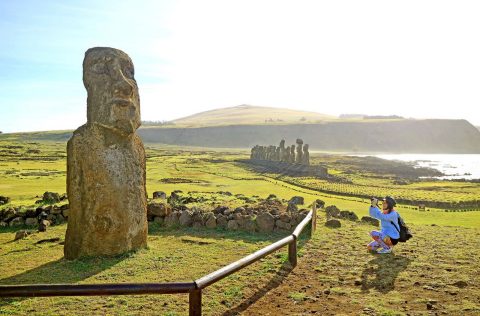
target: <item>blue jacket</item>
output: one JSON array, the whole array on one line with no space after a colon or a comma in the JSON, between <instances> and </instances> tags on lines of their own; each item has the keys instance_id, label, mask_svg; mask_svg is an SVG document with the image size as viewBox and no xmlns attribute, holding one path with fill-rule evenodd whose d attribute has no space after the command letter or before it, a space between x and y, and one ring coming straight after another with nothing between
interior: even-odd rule
<instances>
[{"instance_id":1,"label":"blue jacket","mask_svg":"<svg viewBox=\"0 0 480 316\"><path fill-rule=\"evenodd\" d=\"M378 207L373 207L371 206L369 210L370 216L380 220L381 222L381 232L386 235L394 239L398 239L400 236L398 229L401 229L398 226L398 220L399 214L394 210L388 214L384 214Z\"/></svg>"}]
</instances>

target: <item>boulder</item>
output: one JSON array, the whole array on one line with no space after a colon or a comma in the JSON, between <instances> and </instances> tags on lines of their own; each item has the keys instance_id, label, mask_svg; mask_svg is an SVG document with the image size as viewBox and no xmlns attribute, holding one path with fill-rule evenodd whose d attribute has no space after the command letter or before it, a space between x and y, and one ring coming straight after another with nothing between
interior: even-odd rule
<instances>
[{"instance_id":1,"label":"boulder","mask_svg":"<svg viewBox=\"0 0 480 316\"><path fill-rule=\"evenodd\" d=\"M291 213L296 213L298 212L298 208L296 204L292 203L289 203L287 207L287 211Z\"/></svg>"},{"instance_id":2,"label":"boulder","mask_svg":"<svg viewBox=\"0 0 480 316\"><path fill-rule=\"evenodd\" d=\"M9 203L10 202L10 198L5 196L0 196L0 205Z\"/></svg>"},{"instance_id":3,"label":"boulder","mask_svg":"<svg viewBox=\"0 0 480 316\"><path fill-rule=\"evenodd\" d=\"M352 211L344 210L345 211L340 211L340 217L351 221L358 221L358 216L353 212Z\"/></svg>"},{"instance_id":4,"label":"boulder","mask_svg":"<svg viewBox=\"0 0 480 316\"><path fill-rule=\"evenodd\" d=\"M323 200L317 199L315 201L317 209L320 209L324 207L325 206L325 202Z\"/></svg>"},{"instance_id":5,"label":"boulder","mask_svg":"<svg viewBox=\"0 0 480 316\"><path fill-rule=\"evenodd\" d=\"M209 212L205 214L204 217L205 226L208 228L213 229L211 228L216 228L217 224L217 220L214 214L215 213Z\"/></svg>"},{"instance_id":6,"label":"boulder","mask_svg":"<svg viewBox=\"0 0 480 316\"><path fill-rule=\"evenodd\" d=\"M10 228L11 227L22 226L25 224L25 220L21 217L17 217L13 218L9 223Z\"/></svg>"},{"instance_id":7,"label":"boulder","mask_svg":"<svg viewBox=\"0 0 480 316\"><path fill-rule=\"evenodd\" d=\"M335 219L329 219L331 220L327 220L325 224L326 227L335 228L340 228L341 226L341 222L339 220Z\"/></svg>"},{"instance_id":8,"label":"boulder","mask_svg":"<svg viewBox=\"0 0 480 316\"><path fill-rule=\"evenodd\" d=\"M295 196L293 197L289 200L288 204L303 205L304 203L304 198L300 196Z\"/></svg>"},{"instance_id":9,"label":"boulder","mask_svg":"<svg viewBox=\"0 0 480 316\"><path fill-rule=\"evenodd\" d=\"M267 198L267 200L277 199L277 196L274 194L270 194Z\"/></svg>"},{"instance_id":10,"label":"boulder","mask_svg":"<svg viewBox=\"0 0 480 316\"><path fill-rule=\"evenodd\" d=\"M378 227L380 226L380 224L379 220L376 219L368 216L364 216L361 218L361 222L364 223L372 225Z\"/></svg>"},{"instance_id":11,"label":"boulder","mask_svg":"<svg viewBox=\"0 0 480 316\"><path fill-rule=\"evenodd\" d=\"M60 196L58 193L52 192L47 192L49 191L45 192L44 191L43 197L43 201L49 203L57 203L61 201Z\"/></svg>"},{"instance_id":12,"label":"boulder","mask_svg":"<svg viewBox=\"0 0 480 316\"><path fill-rule=\"evenodd\" d=\"M66 209L62 211L62 215L66 218L68 218L69 214L69 209Z\"/></svg>"},{"instance_id":13,"label":"boulder","mask_svg":"<svg viewBox=\"0 0 480 316\"><path fill-rule=\"evenodd\" d=\"M147 217L151 217L162 216L164 217L170 214L170 208L167 204L160 202L152 202L147 204Z\"/></svg>"},{"instance_id":14,"label":"boulder","mask_svg":"<svg viewBox=\"0 0 480 316\"><path fill-rule=\"evenodd\" d=\"M227 221L228 223L227 217L221 214L220 214L217 216L216 223L218 227L226 228L227 226Z\"/></svg>"},{"instance_id":15,"label":"boulder","mask_svg":"<svg viewBox=\"0 0 480 316\"><path fill-rule=\"evenodd\" d=\"M162 191L156 191L154 192L153 193L153 199L166 199L167 197L166 193Z\"/></svg>"},{"instance_id":16,"label":"boulder","mask_svg":"<svg viewBox=\"0 0 480 316\"><path fill-rule=\"evenodd\" d=\"M238 230L239 226L236 220L229 220L227 224L227 229L230 230Z\"/></svg>"},{"instance_id":17,"label":"boulder","mask_svg":"<svg viewBox=\"0 0 480 316\"><path fill-rule=\"evenodd\" d=\"M46 220L40 220L39 223L38 231L41 232L45 232L50 225L51 224L50 221Z\"/></svg>"},{"instance_id":18,"label":"boulder","mask_svg":"<svg viewBox=\"0 0 480 316\"><path fill-rule=\"evenodd\" d=\"M38 222L37 218L32 218L28 217L30 218L26 218L25 223L25 225L30 226L34 226L38 224Z\"/></svg>"},{"instance_id":19,"label":"boulder","mask_svg":"<svg viewBox=\"0 0 480 316\"><path fill-rule=\"evenodd\" d=\"M260 214L256 217L256 221L259 231L263 233L268 233L272 232L275 225L275 220L274 216L269 213L265 212Z\"/></svg>"},{"instance_id":20,"label":"boulder","mask_svg":"<svg viewBox=\"0 0 480 316\"><path fill-rule=\"evenodd\" d=\"M0 227L7 227L8 225L8 223L4 221L0 221Z\"/></svg>"},{"instance_id":21,"label":"boulder","mask_svg":"<svg viewBox=\"0 0 480 316\"><path fill-rule=\"evenodd\" d=\"M327 218L334 217L339 217L340 214L340 210L334 205L330 205L326 207L325 210L327 217Z\"/></svg>"},{"instance_id":22,"label":"boulder","mask_svg":"<svg viewBox=\"0 0 480 316\"><path fill-rule=\"evenodd\" d=\"M256 222L253 220L246 220L244 224L244 229L249 232L253 233L256 232L257 228Z\"/></svg>"},{"instance_id":23,"label":"boulder","mask_svg":"<svg viewBox=\"0 0 480 316\"><path fill-rule=\"evenodd\" d=\"M180 225L185 227L192 226L193 223L192 214L191 212L187 210L182 210L179 219L179 223Z\"/></svg>"},{"instance_id":24,"label":"boulder","mask_svg":"<svg viewBox=\"0 0 480 316\"><path fill-rule=\"evenodd\" d=\"M177 226L181 223L179 223L180 212L179 211L175 211L166 216L164 221L166 226L171 227Z\"/></svg>"},{"instance_id":25,"label":"boulder","mask_svg":"<svg viewBox=\"0 0 480 316\"><path fill-rule=\"evenodd\" d=\"M65 218L60 214L58 214L57 216L56 214L56 218L55 222L56 224L60 224L65 222Z\"/></svg>"},{"instance_id":26,"label":"boulder","mask_svg":"<svg viewBox=\"0 0 480 316\"><path fill-rule=\"evenodd\" d=\"M8 222L14 218L17 217L17 212L14 208L10 207L11 208L4 209L2 212L3 221Z\"/></svg>"},{"instance_id":27,"label":"boulder","mask_svg":"<svg viewBox=\"0 0 480 316\"><path fill-rule=\"evenodd\" d=\"M17 231L14 238L14 241L25 238L29 235L31 234L31 232L27 230L19 230L21 231Z\"/></svg>"}]
</instances>

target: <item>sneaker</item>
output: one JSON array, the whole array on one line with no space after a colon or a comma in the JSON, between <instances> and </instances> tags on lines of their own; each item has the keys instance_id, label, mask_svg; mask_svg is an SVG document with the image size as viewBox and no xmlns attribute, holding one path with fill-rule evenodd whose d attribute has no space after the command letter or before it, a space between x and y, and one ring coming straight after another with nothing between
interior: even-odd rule
<instances>
[{"instance_id":1,"label":"sneaker","mask_svg":"<svg viewBox=\"0 0 480 316\"><path fill-rule=\"evenodd\" d=\"M377 253L382 254L387 254L392 252L392 248L384 249L386 248L381 248L377 250Z\"/></svg>"}]
</instances>

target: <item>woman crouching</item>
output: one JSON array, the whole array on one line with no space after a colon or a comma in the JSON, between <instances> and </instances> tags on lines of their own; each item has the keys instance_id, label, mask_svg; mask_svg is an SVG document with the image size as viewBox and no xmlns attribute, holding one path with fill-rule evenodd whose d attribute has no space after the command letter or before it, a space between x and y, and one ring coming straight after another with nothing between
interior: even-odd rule
<instances>
[{"instance_id":1,"label":"woman crouching","mask_svg":"<svg viewBox=\"0 0 480 316\"><path fill-rule=\"evenodd\" d=\"M381 221L381 231L374 231L370 232L370 236L372 237L373 241L369 243L367 247L369 251L375 251L378 253L391 253L394 245L398 244L398 239L400 238L399 229L397 226L399 214L395 210L396 202L394 198L390 196L386 196L383 200L382 206L382 210L379 209L378 204L378 199L374 198L371 199L371 206L369 210L369 215Z\"/></svg>"}]
</instances>

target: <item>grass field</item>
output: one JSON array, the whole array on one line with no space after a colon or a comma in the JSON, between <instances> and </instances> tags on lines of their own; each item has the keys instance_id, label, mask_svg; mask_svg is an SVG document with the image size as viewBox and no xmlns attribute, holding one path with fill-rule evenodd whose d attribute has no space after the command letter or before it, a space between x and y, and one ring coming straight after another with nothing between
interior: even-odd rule
<instances>
[{"instance_id":1,"label":"grass field","mask_svg":"<svg viewBox=\"0 0 480 316\"><path fill-rule=\"evenodd\" d=\"M302 239L298 267L292 271L288 270L286 248L210 287L204 293L203 308L206 315L278 315L329 314L399 315L436 313L452 315L475 315L480 313L479 246L473 240L480 232L480 212L446 212L442 209L431 208L423 212L410 205L399 205L398 209L412 229L415 238L396 247L394 256L378 257L366 253L364 246L369 240L367 233L373 227L342 220L342 228L335 230L324 227L324 212L318 215L319 228L312 240ZM63 243L66 224L51 227L47 233L37 233L17 242L13 241L14 228L0 228L0 284L55 283L162 282L190 281L240 258L282 237L277 234L268 235L201 229L167 229L151 223L149 228L148 249L117 257L67 261L63 259ZM185 148L147 144L147 190L150 197L154 191L214 192L223 191L244 195L253 200L273 194L287 200L296 195L304 196L307 206L319 198L342 209L354 211L359 216L367 215L369 200L361 198L322 193L314 190L316 182L309 178L293 179L302 182L301 187L289 179L270 174L258 174L235 160L248 157L248 151L237 150ZM44 191L65 192L65 142L26 140L22 142L5 139L0 142L0 195L8 196L13 200L8 206L32 205ZM185 315L188 295L164 295L160 296L77 297L13 299L0 300L0 315L67 315L71 314L114 315ZM337 175L349 177L358 190L370 179L377 188L387 186L393 190L392 175L371 178L372 174L346 172L356 166L338 156L325 156L322 161ZM439 187L439 191L461 194L463 184L466 193L478 198L480 190L477 184L429 181L411 183L402 187L407 193L421 191L421 187ZM244 201L232 196L216 202L231 205L243 205ZM57 237L55 242L38 242ZM210 201L200 207L208 208Z\"/></svg>"}]
</instances>

